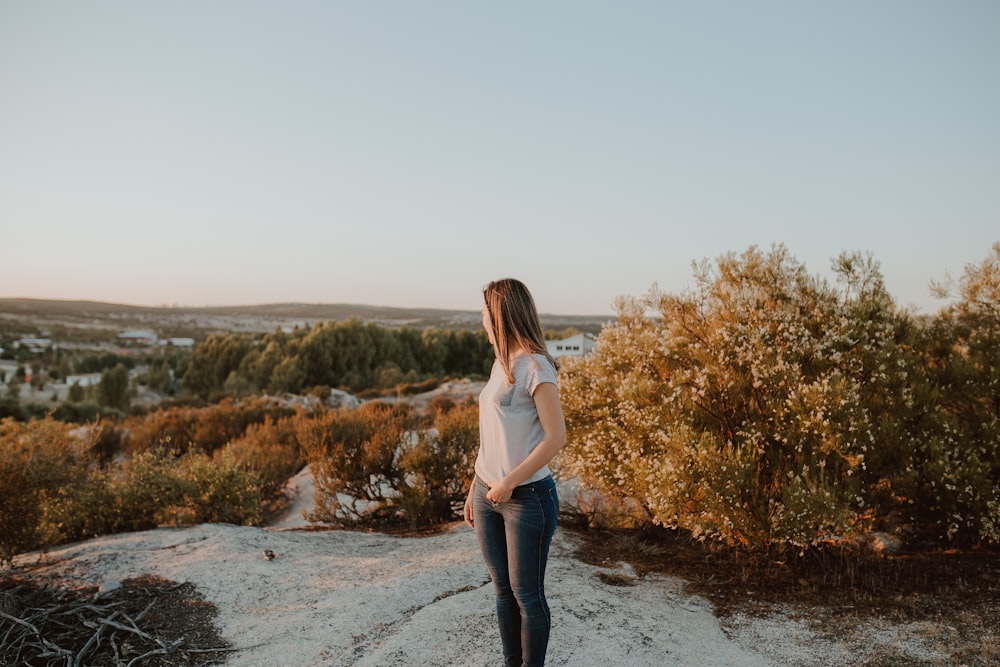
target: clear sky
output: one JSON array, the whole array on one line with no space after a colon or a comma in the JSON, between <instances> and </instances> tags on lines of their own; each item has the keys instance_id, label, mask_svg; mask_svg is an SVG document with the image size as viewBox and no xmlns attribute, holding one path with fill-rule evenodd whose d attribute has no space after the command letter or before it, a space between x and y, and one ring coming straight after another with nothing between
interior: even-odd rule
<instances>
[{"instance_id":1,"label":"clear sky","mask_svg":"<svg viewBox=\"0 0 1000 667\"><path fill-rule=\"evenodd\" d=\"M0 296L98 300L141 305L235 305L295 301L477 310L485 282L509 275L526 281L544 313L610 315L616 295L642 295L653 285L677 293L691 284L691 262L780 242L812 272L828 278L830 261L842 251L871 251L898 303L932 313L942 304L929 296L928 283L986 258L1000 235L1000 2L990 0L705 1L301 1L217 0L173 2L0 0Z\"/></svg>"}]
</instances>

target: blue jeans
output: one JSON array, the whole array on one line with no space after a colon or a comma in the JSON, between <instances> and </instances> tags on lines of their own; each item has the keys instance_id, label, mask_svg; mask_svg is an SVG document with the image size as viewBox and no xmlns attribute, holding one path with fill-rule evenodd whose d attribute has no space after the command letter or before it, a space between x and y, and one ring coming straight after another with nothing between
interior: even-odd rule
<instances>
[{"instance_id":1,"label":"blue jeans","mask_svg":"<svg viewBox=\"0 0 1000 667\"><path fill-rule=\"evenodd\" d=\"M549 549L556 525L559 506L555 485L552 477L517 487L510 500L495 506L485 497L489 487L477 477L475 481L473 500L474 525L484 559L495 587L497 615L506 667L540 667L544 664L550 630L550 614L544 591L544 578Z\"/></svg>"}]
</instances>

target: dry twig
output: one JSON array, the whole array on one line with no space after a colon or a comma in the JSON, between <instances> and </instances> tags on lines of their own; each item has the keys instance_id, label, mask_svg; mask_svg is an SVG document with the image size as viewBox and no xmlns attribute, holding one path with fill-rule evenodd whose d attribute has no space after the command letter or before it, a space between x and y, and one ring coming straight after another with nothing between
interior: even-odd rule
<instances>
[{"instance_id":1,"label":"dry twig","mask_svg":"<svg viewBox=\"0 0 1000 667\"><path fill-rule=\"evenodd\" d=\"M4 593L5 611L0 611L0 664L28 664L49 667L154 667L158 665L183 665L192 667L219 663L223 654L232 650L221 639L210 622L216 611L198 595L191 584L180 584L147 577L122 583L122 587L110 594L94 596L85 591L58 590L24 585L10 586L11 581L0 581L0 592Z\"/></svg>"}]
</instances>

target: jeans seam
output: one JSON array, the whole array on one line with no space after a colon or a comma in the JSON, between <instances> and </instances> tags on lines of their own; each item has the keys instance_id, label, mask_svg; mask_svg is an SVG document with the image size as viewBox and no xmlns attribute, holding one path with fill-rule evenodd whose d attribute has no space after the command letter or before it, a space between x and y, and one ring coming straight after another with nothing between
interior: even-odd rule
<instances>
[{"instance_id":1,"label":"jeans seam","mask_svg":"<svg viewBox=\"0 0 1000 667\"><path fill-rule=\"evenodd\" d=\"M542 517L542 530L539 535L536 551L537 559L535 571L536 573L535 589L541 593L541 599L544 603L545 598L543 582L544 578L542 574L547 556L542 554L544 544L546 540L546 536L549 532L549 518L542 503L542 499L539 496L537 488L532 488L532 494L536 501ZM551 614L547 604L542 603L541 609L545 612L547 624L551 624Z\"/></svg>"}]
</instances>

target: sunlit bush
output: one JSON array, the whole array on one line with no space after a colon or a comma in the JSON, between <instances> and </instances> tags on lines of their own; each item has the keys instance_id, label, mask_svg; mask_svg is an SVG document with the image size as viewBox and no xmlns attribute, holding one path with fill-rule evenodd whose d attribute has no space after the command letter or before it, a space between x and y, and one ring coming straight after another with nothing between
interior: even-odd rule
<instances>
[{"instance_id":1,"label":"sunlit bush","mask_svg":"<svg viewBox=\"0 0 1000 667\"><path fill-rule=\"evenodd\" d=\"M910 440L898 421L909 408L908 370L912 362L899 343L911 324L897 312L871 259L844 255L834 264L844 286L840 292L810 274L780 246L767 253L754 249L697 267L694 289L677 297L653 290L643 299L621 299L618 322L602 331L596 351L586 358L567 361L561 380L570 444L561 460L563 471L604 492L628 496L645 504L654 522L757 549L776 544L810 545L863 532L872 524L864 480L886 473L867 470L872 458L908 461Z\"/></svg>"},{"instance_id":2,"label":"sunlit bush","mask_svg":"<svg viewBox=\"0 0 1000 667\"><path fill-rule=\"evenodd\" d=\"M267 415L263 423L248 425L243 435L231 441L215 454L217 459L223 456L231 457L236 464L259 475L261 493L265 499L274 497L281 491L288 479L301 469L305 462L298 441L296 430L296 417L290 417L274 420Z\"/></svg>"},{"instance_id":3,"label":"sunlit bush","mask_svg":"<svg viewBox=\"0 0 1000 667\"><path fill-rule=\"evenodd\" d=\"M435 411L434 429L419 431L416 442L405 447L399 459L402 481L397 502L408 522L414 527L452 520L457 517L455 507L463 501L469 489L479 442L478 406L473 401L460 406Z\"/></svg>"},{"instance_id":4,"label":"sunlit bush","mask_svg":"<svg viewBox=\"0 0 1000 667\"><path fill-rule=\"evenodd\" d=\"M258 525L262 518L262 497L259 473L242 466L230 452L225 452L214 458L198 453L192 453L185 456L181 465L185 480L188 484L188 494L185 498L183 507L193 512L193 523L212 522L222 522L240 525Z\"/></svg>"},{"instance_id":5,"label":"sunlit bush","mask_svg":"<svg viewBox=\"0 0 1000 667\"><path fill-rule=\"evenodd\" d=\"M363 521L373 522L391 519L395 512L392 500L400 486L401 476L395 459L412 436L410 428L414 420L411 411L372 401L353 411L325 411L298 423L297 435L313 475L316 490L314 510L308 515L311 521L340 525L353 525Z\"/></svg>"},{"instance_id":6,"label":"sunlit bush","mask_svg":"<svg viewBox=\"0 0 1000 667\"><path fill-rule=\"evenodd\" d=\"M195 449L211 453L216 451L228 442L242 437L249 425L262 423L268 418L276 419L293 415L294 410L273 399L261 397L238 400L228 399L204 407L184 406L161 409L147 415L131 419L126 423L130 434L126 442L128 450L134 452L142 451L169 440L172 446L182 452Z\"/></svg>"},{"instance_id":7,"label":"sunlit bush","mask_svg":"<svg viewBox=\"0 0 1000 667\"><path fill-rule=\"evenodd\" d=\"M22 551L58 543L66 532L61 522L69 514L60 510L74 495L74 491L88 475L87 454L89 442L71 434L71 426L49 418L21 423L8 419L0 421L0 563Z\"/></svg>"},{"instance_id":8,"label":"sunlit bush","mask_svg":"<svg viewBox=\"0 0 1000 667\"><path fill-rule=\"evenodd\" d=\"M936 421L927 431L918 448L921 465L914 513L916 520L931 521L944 525L947 537L965 542L986 539L1000 543L1000 243L995 243L985 261L967 266L959 284L957 301L943 311L930 327L924 348L927 371L932 387Z\"/></svg>"},{"instance_id":9,"label":"sunlit bush","mask_svg":"<svg viewBox=\"0 0 1000 667\"><path fill-rule=\"evenodd\" d=\"M298 421L298 437L310 466L316 485L315 508L308 518L313 521L345 526L370 525L403 525L414 528L456 519L455 506L467 492L478 442L478 413L474 403L435 413L433 429L425 429L410 408L371 402L352 412L325 412Z\"/></svg>"},{"instance_id":10,"label":"sunlit bush","mask_svg":"<svg viewBox=\"0 0 1000 667\"><path fill-rule=\"evenodd\" d=\"M113 499L106 511L109 531L114 533L150 529L165 523L175 523L174 516L178 508L183 507L186 499L194 491L182 472L179 463L180 454L167 439L158 445L136 453L109 471L109 495Z\"/></svg>"},{"instance_id":11,"label":"sunlit bush","mask_svg":"<svg viewBox=\"0 0 1000 667\"><path fill-rule=\"evenodd\" d=\"M220 522L255 525L261 521L262 503L258 474L245 468L228 455L222 455L216 460L198 451L182 453L165 443L135 454L130 459L108 471L108 495L110 502L104 513L108 532L121 532L148 529L163 525L209 522Z\"/></svg>"}]
</instances>

